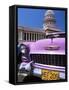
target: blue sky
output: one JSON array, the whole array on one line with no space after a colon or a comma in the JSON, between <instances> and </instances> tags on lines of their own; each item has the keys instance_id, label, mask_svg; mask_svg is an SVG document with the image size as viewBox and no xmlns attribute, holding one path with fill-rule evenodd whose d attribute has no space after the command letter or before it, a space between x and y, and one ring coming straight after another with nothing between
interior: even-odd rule
<instances>
[{"instance_id":1,"label":"blue sky","mask_svg":"<svg viewBox=\"0 0 69 90\"><path fill-rule=\"evenodd\" d=\"M45 11L49 9L34 9L22 8L18 8L18 26L24 26L34 28L42 28L43 26L44 13L47 12ZM55 10L53 10L55 14L56 20L56 24L58 28L59 26L59 29L62 29L60 30L65 31L65 11Z\"/></svg>"}]
</instances>

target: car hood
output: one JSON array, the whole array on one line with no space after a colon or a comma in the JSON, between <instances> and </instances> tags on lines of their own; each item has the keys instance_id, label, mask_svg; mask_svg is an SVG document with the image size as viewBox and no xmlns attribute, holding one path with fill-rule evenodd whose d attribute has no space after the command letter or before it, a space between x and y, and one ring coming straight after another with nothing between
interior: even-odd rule
<instances>
[{"instance_id":1,"label":"car hood","mask_svg":"<svg viewBox=\"0 0 69 90\"><path fill-rule=\"evenodd\" d=\"M65 54L65 38L55 38L54 37L53 42L52 44L51 39L42 39L30 44L30 53L37 54ZM46 48L50 46L51 45L59 47L59 49L53 50L47 50Z\"/></svg>"}]
</instances>

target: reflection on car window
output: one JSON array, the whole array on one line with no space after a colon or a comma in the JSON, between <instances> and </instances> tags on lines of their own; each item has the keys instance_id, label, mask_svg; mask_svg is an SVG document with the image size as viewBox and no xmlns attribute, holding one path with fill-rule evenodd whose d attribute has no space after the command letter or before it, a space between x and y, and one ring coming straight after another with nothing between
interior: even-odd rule
<instances>
[{"instance_id":1,"label":"reflection on car window","mask_svg":"<svg viewBox=\"0 0 69 90\"><path fill-rule=\"evenodd\" d=\"M65 37L65 33L61 33L59 34L51 34L46 36L46 38L61 38Z\"/></svg>"}]
</instances>

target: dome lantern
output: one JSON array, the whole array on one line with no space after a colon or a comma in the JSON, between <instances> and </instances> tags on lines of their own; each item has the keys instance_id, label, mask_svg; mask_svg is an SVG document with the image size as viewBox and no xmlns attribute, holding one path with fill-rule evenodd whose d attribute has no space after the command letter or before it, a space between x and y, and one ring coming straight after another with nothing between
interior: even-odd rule
<instances>
[{"instance_id":1,"label":"dome lantern","mask_svg":"<svg viewBox=\"0 0 69 90\"><path fill-rule=\"evenodd\" d=\"M44 21L43 28L45 29L47 27L55 27L56 21L55 16L55 12L54 14L53 10L47 10L44 15Z\"/></svg>"}]
</instances>

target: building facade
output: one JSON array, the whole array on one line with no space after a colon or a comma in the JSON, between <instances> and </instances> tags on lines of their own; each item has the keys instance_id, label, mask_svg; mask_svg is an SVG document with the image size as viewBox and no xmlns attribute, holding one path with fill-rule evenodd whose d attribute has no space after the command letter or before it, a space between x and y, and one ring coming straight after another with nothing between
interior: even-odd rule
<instances>
[{"instance_id":1,"label":"building facade","mask_svg":"<svg viewBox=\"0 0 69 90\"><path fill-rule=\"evenodd\" d=\"M30 28L24 27L19 27L18 30L18 40L21 41L36 41L37 40L46 38L46 34L45 33L41 31L37 31L32 29L32 31Z\"/></svg>"}]
</instances>

